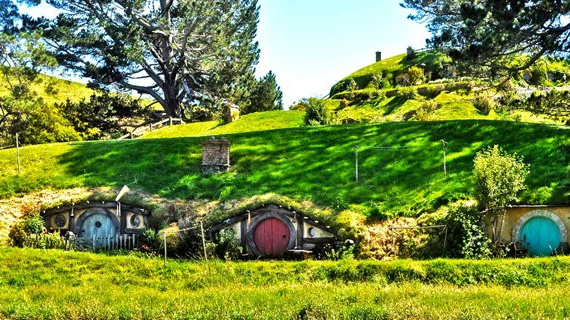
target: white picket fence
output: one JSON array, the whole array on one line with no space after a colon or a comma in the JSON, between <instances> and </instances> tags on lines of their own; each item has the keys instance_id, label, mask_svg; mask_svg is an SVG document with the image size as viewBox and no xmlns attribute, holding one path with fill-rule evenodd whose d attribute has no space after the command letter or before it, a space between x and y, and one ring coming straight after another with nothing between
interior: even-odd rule
<instances>
[{"instance_id":1,"label":"white picket fence","mask_svg":"<svg viewBox=\"0 0 570 320\"><path fill-rule=\"evenodd\" d=\"M88 248L92 250L102 250L106 251L119 250L133 250L139 246L136 235L132 234L132 235L123 234L125 235L117 235L113 237L100 237L94 236L90 237L76 238L75 241L75 245L78 246Z\"/></svg>"},{"instance_id":2,"label":"white picket fence","mask_svg":"<svg viewBox=\"0 0 570 320\"><path fill-rule=\"evenodd\" d=\"M150 132L156 129L166 126L166 125L171 126L175 123L183 124L185 123L182 119L169 117L160 121L153 123L142 125L136 128L132 131L125 135L118 138L117 140L132 139L138 138L147 132Z\"/></svg>"}]
</instances>

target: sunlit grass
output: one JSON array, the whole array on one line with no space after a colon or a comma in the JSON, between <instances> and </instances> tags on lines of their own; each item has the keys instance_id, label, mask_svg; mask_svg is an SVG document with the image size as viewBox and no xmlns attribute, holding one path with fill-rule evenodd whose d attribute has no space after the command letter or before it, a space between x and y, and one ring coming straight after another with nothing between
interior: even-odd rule
<instances>
[{"instance_id":1,"label":"sunlit grass","mask_svg":"<svg viewBox=\"0 0 570 320\"><path fill-rule=\"evenodd\" d=\"M566 276L570 270L569 258L555 258L479 261L439 260L418 262L408 261L381 262L367 261L312 261L290 262L281 261L223 262L218 261L200 262L169 260L165 267L160 258L146 258L130 256L113 256L45 250L0 249L0 318L69 319L99 318L148 319L210 319L214 318L283 319L303 318L320 319L346 319L411 318L434 319L467 318L565 318L570 316L570 309L566 292L570 279Z\"/></svg>"},{"instance_id":2,"label":"sunlit grass","mask_svg":"<svg viewBox=\"0 0 570 320\"><path fill-rule=\"evenodd\" d=\"M45 188L61 189L79 186L120 186L125 185L167 198L225 200L240 199L268 193L277 193L300 201L311 200L320 205L342 208L358 205L362 208L387 215L404 215L415 216L425 211L433 210L442 204L470 196L472 188L472 163L474 155L482 148L498 144L508 152L521 154L529 165L531 172L527 180L528 188L521 196L521 202L540 204L566 204L570 182L567 165L570 160L570 131L563 127L498 121L448 121L442 122L388 123L369 125L311 127L224 134L230 140L232 168L229 173L207 176L201 175L201 137L92 142L30 146L21 149L21 175L17 174L16 151L12 149L0 151L0 192L2 198ZM447 141L447 177L443 173L443 162L442 139ZM355 181L355 145L359 147L359 182Z\"/></svg>"}]
</instances>

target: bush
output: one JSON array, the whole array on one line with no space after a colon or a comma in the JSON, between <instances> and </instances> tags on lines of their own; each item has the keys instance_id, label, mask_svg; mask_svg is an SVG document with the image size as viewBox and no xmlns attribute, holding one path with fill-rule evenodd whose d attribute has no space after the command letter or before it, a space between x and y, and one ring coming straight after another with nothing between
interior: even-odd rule
<instances>
[{"instance_id":1,"label":"bush","mask_svg":"<svg viewBox=\"0 0 570 320\"><path fill-rule=\"evenodd\" d=\"M472 102L475 108L481 113L485 115L487 115L493 110L495 105L493 100L491 98L484 96L480 95L476 97L475 98Z\"/></svg>"},{"instance_id":2,"label":"bush","mask_svg":"<svg viewBox=\"0 0 570 320\"><path fill-rule=\"evenodd\" d=\"M511 155L506 153L496 145L494 147L485 149L477 153L474 160L475 196L479 202L487 211L493 226L493 233L492 238L494 242L499 241L498 237L501 233L503 225L504 211L504 207L516 201L518 193L526 188L524 181L529 172L529 166L523 163L523 158L515 154Z\"/></svg>"},{"instance_id":3,"label":"bush","mask_svg":"<svg viewBox=\"0 0 570 320\"><path fill-rule=\"evenodd\" d=\"M223 229L218 233L217 238L217 243L215 248L215 252L218 257L225 260L233 260L239 257L242 250L240 245L233 230L229 229Z\"/></svg>"},{"instance_id":4,"label":"bush","mask_svg":"<svg viewBox=\"0 0 570 320\"><path fill-rule=\"evenodd\" d=\"M378 74L373 74L367 86L367 87L371 88L378 89L382 88L382 75Z\"/></svg>"},{"instance_id":5,"label":"bush","mask_svg":"<svg viewBox=\"0 0 570 320\"><path fill-rule=\"evenodd\" d=\"M430 100L423 102L418 108L412 119L420 121L427 121L431 119L433 112L439 108L439 104L436 101Z\"/></svg>"},{"instance_id":6,"label":"bush","mask_svg":"<svg viewBox=\"0 0 570 320\"><path fill-rule=\"evenodd\" d=\"M464 203L457 203L452 205L449 210L448 223L449 229L448 231L449 255L455 257L459 257L479 259L487 258L491 256L491 250L490 241L485 231L485 226L483 214L477 210L474 204Z\"/></svg>"},{"instance_id":7,"label":"bush","mask_svg":"<svg viewBox=\"0 0 570 320\"><path fill-rule=\"evenodd\" d=\"M304 119L304 124L313 126L316 125L321 125L330 124L331 118L323 99L315 98L310 98L306 100L307 104L307 108Z\"/></svg>"},{"instance_id":8,"label":"bush","mask_svg":"<svg viewBox=\"0 0 570 320\"><path fill-rule=\"evenodd\" d=\"M416 89L412 87L404 87L399 89L398 88L397 96L403 98L401 99L407 100L411 99L415 97L417 93Z\"/></svg>"}]
</instances>

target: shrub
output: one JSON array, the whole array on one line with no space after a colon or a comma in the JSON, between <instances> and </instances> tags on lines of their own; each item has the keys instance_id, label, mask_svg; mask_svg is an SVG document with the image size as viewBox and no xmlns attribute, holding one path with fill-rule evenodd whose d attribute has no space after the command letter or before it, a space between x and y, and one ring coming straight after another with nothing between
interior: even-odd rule
<instances>
[{"instance_id":1,"label":"shrub","mask_svg":"<svg viewBox=\"0 0 570 320\"><path fill-rule=\"evenodd\" d=\"M432 99L438 96L439 94L445 90L445 86L442 84L438 84L436 85L430 85L425 88L425 96L428 98Z\"/></svg>"},{"instance_id":2,"label":"shrub","mask_svg":"<svg viewBox=\"0 0 570 320\"><path fill-rule=\"evenodd\" d=\"M413 67L408 68L406 72L407 76L408 74L408 79L411 85L417 85L423 83L425 79L423 70L420 68L415 66L411 66Z\"/></svg>"},{"instance_id":3,"label":"shrub","mask_svg":"<svg viewBox=\"0 0 570 320\"><path fill-rule=\"evenodd\" d=\"M475 108L481 113L485 115L489 115L490 111L494 109L494 102L491 98L484 96L480 95L476 97L475 98L472 102Z\"/></svg>"},{"instance_id":4,"label":"shrub","mask_svg":"<svg viewBox=\"0 0 570 320\"><path fill-rule=\"evenodd\" d=\"M482 213L478 211L475 205L463 202L454 204L449 208L448 225L449 226L448 235L449 251L451 256L458 256L466 258L472 258L479 259L491 257L491 252L490 241L485 232L485 225Z\"/></svg>"},{"instance_id":5,"label":"shrub","mask_svg":"<svg viewBox=\"0 0 570 320\"><path fill-rule=\"evenodd\" d=\"M307 102L307 108L304 119L305 124L313 126L316 125L321 125L330 124L330 116L323 99L315 98L310 98L306 100Z\"/></svg>"},{"instance_id":6,"label":"shrub","mask_svg":"<svg viewBox=\"0 0 570 320\"><path fill-rule=\"evenodd\" d=\"M233 260L239 257L239 255L242 251L235 234L232 229L223 229L218 233L217 238L217 243L215 248L215 252L218 257L227 260Z\"/></svg>"},{"instance_id":7,"label":"shrub","mask_svg":"<svg viewBox=\"0 0 570 320\"><path fill-rule=\"evenodd\" d=\"M517 193L526 188L524 182L529 172L529 166L523 163L523 158L515 154L511 155L506 153L496 145L494 147L485 149L477 153L474 160L475 196L481 205L485 208L493 226L493 233L492 238L494 242L499 241L498 237L501 233L503 225L504 211L504 207L517 200Z\"/></svg>"},{"instance_id":8,"label":"shrub","mask_svg":"<svg viewBox=\"0 0 570 320\"><path fill-rule=\"evenodd\" d=\"M412 118L412 119L422 121L426 121L430 120L433 113L433 112L439 108L439 104L436 101L430 100L423 102L418 108Z\"/></svg>"},{"instance_id":9,"label":"shrub","mask_svg":"<svg viewBox=\"0 0 570 320\"><path fill-rule=\"evenodd\" d=\"M367 87L377 89L382 88L382 75L380 74L373 74L367 86Z\"/></svg>"},{"instance_id":10,"label":"shrub","mask_svg":"<svg viewBox=\"0 0 570 320\"><path fill-rule=\"evenodd\" d=\"M415 97L417 93L416 89L412 87L405 87L398 89L397 96L405 100L407 100L411 99Z\"/></svg>"}]
</instances>

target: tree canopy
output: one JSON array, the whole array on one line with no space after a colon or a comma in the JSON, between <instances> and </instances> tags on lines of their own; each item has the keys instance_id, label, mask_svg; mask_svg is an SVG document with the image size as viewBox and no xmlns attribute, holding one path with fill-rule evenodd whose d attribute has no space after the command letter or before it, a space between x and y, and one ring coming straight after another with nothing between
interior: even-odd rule
<instances>
[{"instance_id":1,"label":"tree canopy","mask_svg":"<svg viewBox=\"0 0 570 320\"><path fill-rule=\"evenodd\" d=\"M258 46L254 39L257 31L258 9L257 0L49 0L44 1L59 10L59 14L55 19L38 18L22 15L19 30L41 32L46 47L61 66L91 80L95 86L105 88L116 86L149 95L157 101L170 116L181 116L193 104L205 101L212 103L228 98L239 84L240 76L251 71L259 56ZM2 15L13 15L13 1L1 0L9 9L3 10ZM9 19L3 19L4 30L11 30ZM40 0L14 0L36 5Z\"/></svg>"},{"instance_id":2,"label":"tree canopy","mask_svg":"<svg viewBox=\"0 0 570 320\"><path fill-rule=\"evenodd\" d=\"M410 15L411 19L421 22L427 22L427 28L432 34L432 38L427 40L427 45L447 52L453 58L468 64L474 64L500 70L514 71L526 69L544 55L557 55L566 56L570 51L570 2L565 0L481 0L477 1L467 0L403 0L402 6L414 10L415 14ZM523 54L526 58L522 63L516 64L511 63L513 55Z\"/></svg>"}]
</instances>

